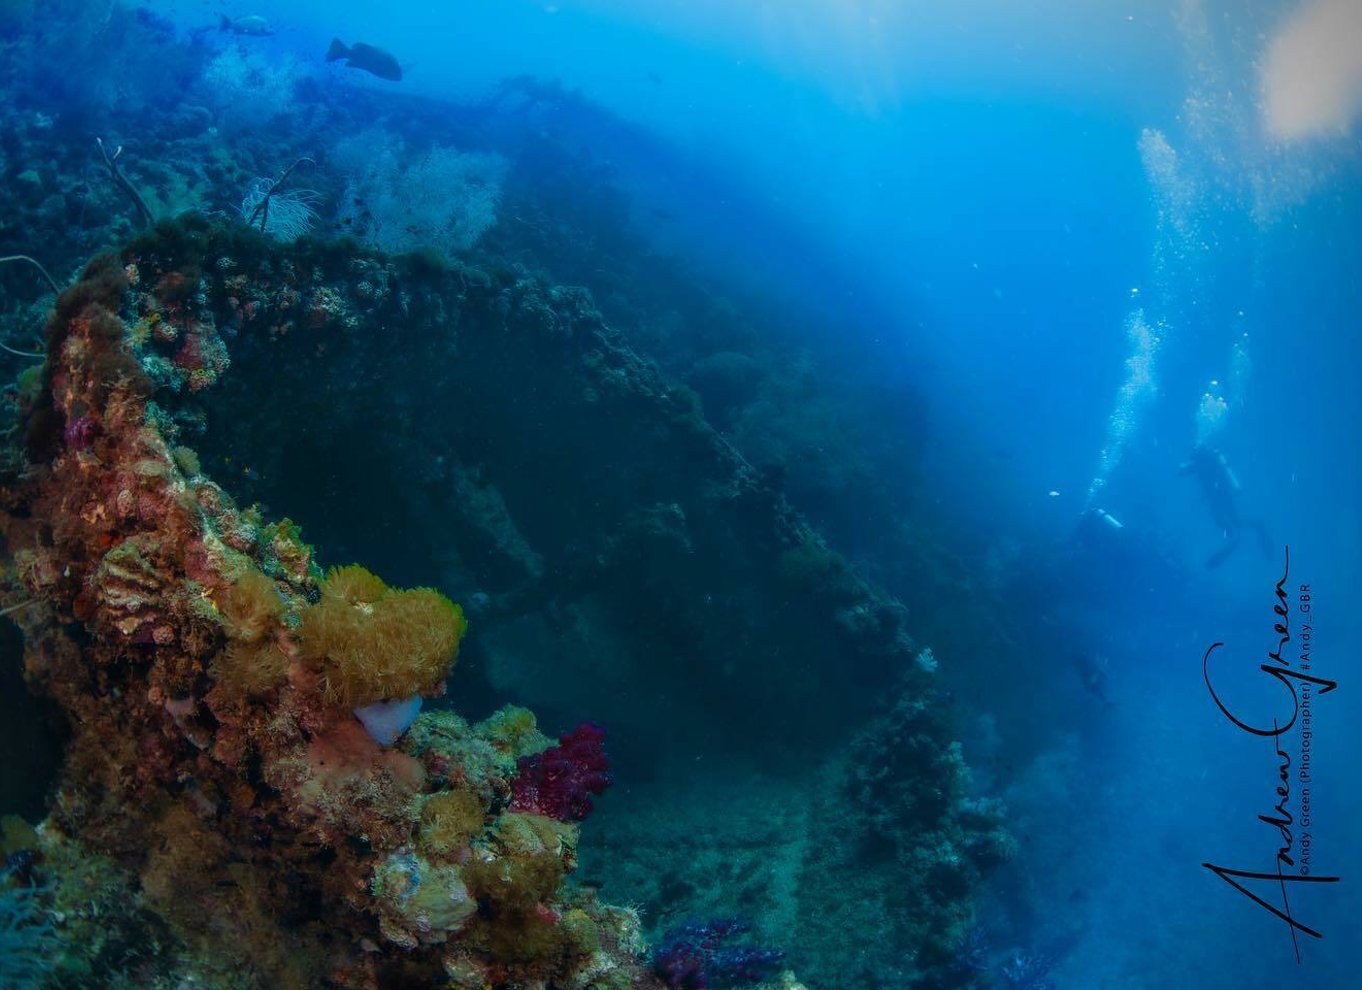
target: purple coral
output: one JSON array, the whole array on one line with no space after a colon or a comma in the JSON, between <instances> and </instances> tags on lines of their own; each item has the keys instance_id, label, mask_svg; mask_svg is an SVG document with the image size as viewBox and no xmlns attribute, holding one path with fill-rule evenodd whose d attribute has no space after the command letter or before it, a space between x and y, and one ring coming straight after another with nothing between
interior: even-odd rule
<instances>
[{"instance_id":1,"label":"purple coral","mask_svg":"<svg viewBox=\"0 0 1362 990\"><path fill-rule=\"evenodd\" d=\"M667 931L654 955L653 968L671 990L708 990L722 986L731 987L757 984L771 976L784 957L784 952L750 946L725 944L736 936L750 931L751 925L739 919L721 919L704 922L693 919Z\"/></svg>"},{"instance_id":2,"label":"purple coral","mask_svg":"<svg viewBox=\"0 0 1362 990\"><path fill-rule=\"evenodd\" d=\"M85 415L68 422L63 431L63 438L66 444L73 450L82 451L87 449L92 445L96 431L96 424L92 417Z\"/></svg>"},{"instance_id":3,"label":"purple coral","mask_svg":"<svg viewBox=\"0 0 1362 990\"><path fill-rule=\"evenodd\" d=\"M512 782L512 799L509 810L535 813L566 822L584 820L592 809L591 795L601 795L611 782L607 760L603 750L604 729L595 723L585 722L571 732L560 736L559 744L540 753L519 758L517 777Z\"/></svg>"}]
</instances>

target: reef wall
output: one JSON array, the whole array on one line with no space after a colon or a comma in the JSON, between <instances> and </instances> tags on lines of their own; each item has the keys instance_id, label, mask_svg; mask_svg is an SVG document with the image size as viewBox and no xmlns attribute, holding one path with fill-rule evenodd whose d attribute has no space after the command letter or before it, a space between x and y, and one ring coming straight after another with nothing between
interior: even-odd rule
<instances>
[{"instance_id":1,"label":"reef wall","mask_svg":"<svg viewBox=\"0 0 1362 990\"><path fill-rule=\"evenodd\" d=\"M526 710L509 708L474 726L445 708L419 717L397 747L355 717L442 692L466 625L459 608L434 589L397 590L358 565L321 572L294 524L266 521L207 477L185 440L194 396L212 388L231 361L193 246L210 248L218 272L230 271L232 254L200 227L178 229L95 261L59 299L48 329L48 365L25 382L24 468L5 479L3 519L8 583L23 598L11 616L24 630L26 677L65 709L73 734L47 825L50 846L73 839L135 873L146 900L170 921L214 986L652 986L634 914L599 904L589 889L567 887L586 795L527 786L553 749ZM590 738L580 783L587 791L605 786L585 773L602 759Z\"/></svg>"},{"instance_id":2,"label":"reef wall","mask_svg":"<svg viewBox=\"0 0 1362 990\"><path fill-rule=\"evenodd\" d=\"M1006 851L996 808L973 800L946 708L894 602L863 582L705 420L693 393L661 375L600 318L588 295L523 270L370 255L347 243L278 245L247 231L187 218L96 260L58 300L47 334L48 363L13 396L22 430L7 453L0 502L12 617L24 631L26 678L65 709L73 734L47 829L115 859L212 972L249 960L251 979L287 986L654 986L636 916L569 882L598 750L589 731L553 747L524 708L505 708L472 725L440 700L457 653L453 708L470 699L527 701L564 728L588 716L607 724L620 773L665 776L698 752L777 776L804 776L840 744L860 738L817 779L786 937L829 943L846 912L823 909L852 889L887 937L914 939L922 957L904 979L943 981L969 923L972 885ZM379 744L355 718L427 697L431 703L393 747ZM546 795L526 784L545 759L573 760L582 793ZM898 683L899 715L867 730L868 686ZM323 571L303 532L336 564L360 560L404 591L356 565Z\"/></svg>"}]
</instances>

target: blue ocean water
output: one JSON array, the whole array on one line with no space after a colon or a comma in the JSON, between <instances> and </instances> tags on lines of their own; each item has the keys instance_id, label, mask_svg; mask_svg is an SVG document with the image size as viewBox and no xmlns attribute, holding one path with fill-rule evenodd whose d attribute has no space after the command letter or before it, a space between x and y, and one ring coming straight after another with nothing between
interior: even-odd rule
<instances>
[{"instance_id":1,"label":"blue ocean water","mask_svg":"<svg viewBox=\"0 0 1362 990\"><path fill-rule=\"evenodd\" d=\"M697 532L666 478L694 451L648 444L565 448L550 405L521 424L505 410L549 400L551 376L491 363L467 408L429 397L469 383L396 363L378 390L429 430L369 433L372 410L337 407L335 429L246 377L207 418L258 403L281 423L272 446L226 456L250 431L203 433L202 464L242 501L298 521L325 565L365 560L395 584L434 586L463 603L471 623L448 703L475 719L510 701L535 709L548 736L589 719L605 725L615 781L582 828L577 877L613 903L636 905L656 957L687 918L743 916L755 933L807 987L1345 987L1356 981L1362 738L1353 685L1362 632L1352 598L1362 584L1359 313L1362 309L1362 9L1353 0L919 3L869 0L545 2L215 4L24 3L4 15L7 209L0 252L37 255L63 277L135 232L92 147L96 135L126 147L126 169L161 219L190 213L240 227L250 189L307 155L266 230L286 245L303 235L397 255L431 250L518 282L580 287L641 361L696 398L700 417L875 594L881 613L800 598L833 565L785 556L778 576L751 564L761 524ZM969 766L967 792L940 799L1005 829L1011 846L956 883L934 871L976 855L925 826L939 768L917 747L933 732ZM51 812L62 742L21 718L6 743L21 771L0 780L0 808L36 822ZM40 286L5 281L6 341L32 349ZM903 634L882 664L845 644L876 622ZM911 704L926 697L948 715L915 735ZM379 50L325 61L333 37ZM756 985L753 979L714 965L713 985ZM1209 867L1267 874L1235 887ZM664 986L703 986L656 965ZM936 694L900 684L926 672Z\"/></svg>"}]
</instances>

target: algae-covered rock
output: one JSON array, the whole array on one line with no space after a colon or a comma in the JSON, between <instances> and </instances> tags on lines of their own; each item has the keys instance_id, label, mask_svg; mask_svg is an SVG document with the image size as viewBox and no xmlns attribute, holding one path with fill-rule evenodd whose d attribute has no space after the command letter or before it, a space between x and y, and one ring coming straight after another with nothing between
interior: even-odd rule
<instances>
[{"instance_id":1,"label":"algae-covered rock","mask_svg":"<svg viewBox=\"0 0 1362 990\"><path fill-rule=\"evenodd\" d=\"M474 727L447 710L424 715L401 748L379 746L354 717L355 706L442 693L466 627L460 608L434 588L394 589L359 564L319 573L296 524L239 503L211 474L229 461L195 447L206 396L213 394L229 364L184 350L208 339L236 273L249 263L297 273L303 259L262 255L260 245L195 222L162 229L118 255L98 259L58 301L48 332L52 362L27 408L26 473L5 478L0 525L8 547L25 548L6 573L11 589L32 599L16 618L24 635L28 678L67 711L73 736L48 823L54 849L86 849L128 869L141 887L145 908L194 953L196 971L213 974L214 985L393 986L420 985L477 972L493 983L572 985L587 966L628 974L629 986L653 986L640 946L608 931L616 914L577 899L565 881L575 866L576 826L504 810L521 759L548 746L528 711L511 708ZM278 283L257 270L253 289L291 300L297 275ZM190 376L148 374L154 356ZM351 269L344 255L335 255L331 277Z\"/></svg>"}]
</instances>

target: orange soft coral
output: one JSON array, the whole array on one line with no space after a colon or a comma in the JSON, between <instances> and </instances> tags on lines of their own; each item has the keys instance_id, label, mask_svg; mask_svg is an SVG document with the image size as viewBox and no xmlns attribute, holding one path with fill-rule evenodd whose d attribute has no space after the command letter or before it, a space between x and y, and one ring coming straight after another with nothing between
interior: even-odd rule
<instances>
[{"instance_id":1,"label":"orange soft coral","mask_svg":"<svg viewBox=\"0 0 1362 990\"><path fill-rule=\"evenodd\" d=\"M257 568L250 566L226 592L221 608L225 628L231 639L248 642L254 642L264 638L276 629L284 610L284 602L274 582Z\"/></svg>"},{"instance_id":2,"label":"orange soft coral","mask_svg":"<svg viewBox=\"0 0 1362 990\"><path fill-rule=\"evenodd\" d=\"M275 638L283 627L285 603L274 581L252 565L245 569L221 597L220 617L229 642L211 662L210 670L226 697L260 696L281 684L287 676L288 658Z\"/></svg>"},{"instance_id":3,"label":"orange soft coral","mask_svg":"<svg viewBox=\"0 0 1362 990\"><path fill-rule=\"evenodd\" d=\"M364 568L354 565L331 570L321 583L321 599L303 612L298 630L301 656L319 669L329 701L349 708L383 701L436 692L456 659L459 641L466 627L461 609L438 592L427 588L393 590Z\"/></svg>"}]
</instances>

